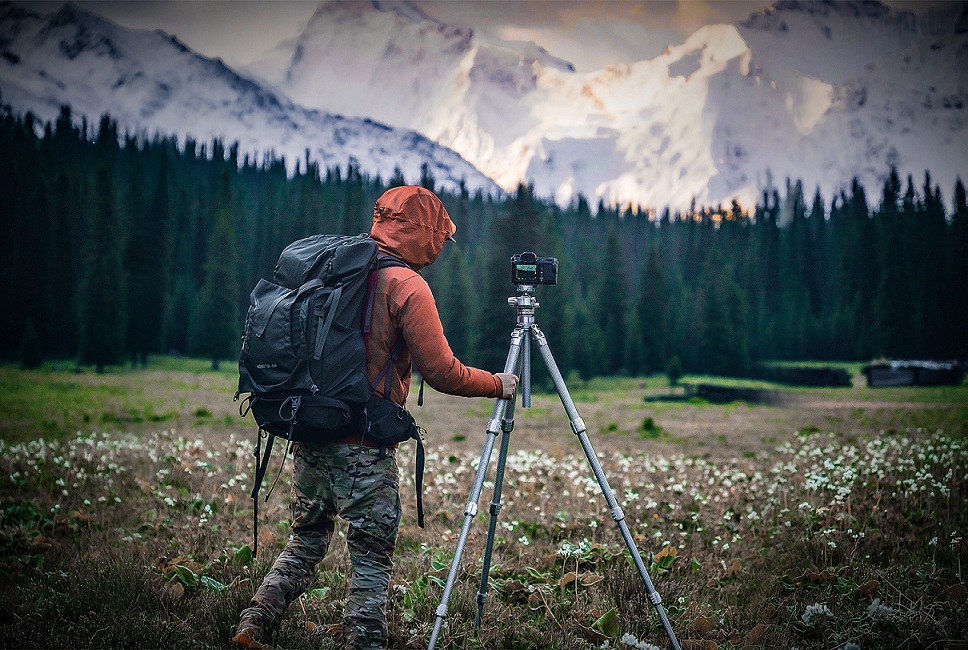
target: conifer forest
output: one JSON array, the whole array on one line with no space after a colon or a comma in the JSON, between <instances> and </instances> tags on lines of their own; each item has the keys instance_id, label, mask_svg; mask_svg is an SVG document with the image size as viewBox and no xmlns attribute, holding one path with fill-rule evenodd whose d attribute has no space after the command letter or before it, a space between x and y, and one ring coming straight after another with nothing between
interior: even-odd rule
<instances>
[{"instance_id":1,"label":"conifer forest","mask_svg":"<svg viewBox=\"0 0 968 650\"><path fill-rule=\"evenodd\" d=\"M290 241L315 233L368 233L375 199L389 187L411 182L437 191L458 227L456 245L448 244L439 260L422 272L434 290L449 341L462 361L495 371L503 367L516 314L506 299L517 292L508 275L511 254L527 251L560 259L558 286L539 286L537 319L563 372L583 377L663 372L674 359L688 372L743 376L762 360L867 360L875 358L964 359L968 357L968 211L964 184L938 188L927 171L921 179L891 174L881 188L845 181L850 189L829 197L795 179L782 179L753 206L698 206L684 213L590 204L583 196L564 209L524 185L508 196L442 191L427 172L420 178L367 176L354 165L323 170L311 160L287 161L267 152L258 161L227 144L121 133L108 115L97 126L75 119L65 107L56 123L38 124L32 116L0 115L0 236L5 252L0 258L0 355L13 361L32 350L46 358L76 358L83 364L143 363L151 353L187 354L225 362L236 360L250 291L260 277L270 277L279 254Z\"/></svg>"}]
</instances>

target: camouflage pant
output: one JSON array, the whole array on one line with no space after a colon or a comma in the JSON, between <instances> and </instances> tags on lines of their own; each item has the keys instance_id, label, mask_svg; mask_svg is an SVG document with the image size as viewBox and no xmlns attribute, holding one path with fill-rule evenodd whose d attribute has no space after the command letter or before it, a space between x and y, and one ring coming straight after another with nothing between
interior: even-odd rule
<instances>
[{"instance_id":1,"label":"camouflage pant","mask_svg":"<svg viewBox=\"0 0 968 650\"><path fill-rule=\"evenodd\" d=\"M386 602L392 567L392 559L401 511L395 451L342 443L317 445L295 445L292 495L290 505L292 516L291 538L267 575L243 615L257 615L267 628L278 623L289 605L312 584L317 564L325 557L334 529L336 514L348 522L347 544L352 564L352 578L349 597L344 607L343 633L346 646L353 648L383 648L387 646Z\"/></svg>"}]
</instances>

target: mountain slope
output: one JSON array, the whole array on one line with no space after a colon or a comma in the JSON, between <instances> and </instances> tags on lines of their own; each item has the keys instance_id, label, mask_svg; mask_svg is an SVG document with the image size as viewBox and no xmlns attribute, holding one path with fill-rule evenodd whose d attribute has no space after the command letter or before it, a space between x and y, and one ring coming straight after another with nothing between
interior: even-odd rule
<instances>
[{"instance_id":1,"label":"mountain slope","mask_svg":"<svg viewBox=\"0 0 968 650\"><path fill-rule=\"evenodd\" d=\"M534 182L537 190L567 203L578 191L594 199L651 206L687 207L693 198L703 205L738 198L750 204L774 179L790 176L821 187L828 197L857 175L863 183L880 183L892 164L920 178L927 168L948 192L957 174L968 170L965 88L960 70L968 69L968 6L959 2L920 17L868 0L806 2L785 0L737 25L708 25L655 59L581 74L532 43L488 41L467 27L445 26L404 3L324 1L297 41L286 65L259 70L305 106L374 118L401 128L412 128L458 152L507 189L526 178Z\"/></svg>"},{"instance_id":2,"label":"mountain slope","mask_svg":"<svg viewBox=\"0 0 968 650\"><path fill-rule=\"evenodd\" d=\"M204 142L217 137L228 143L239 142L241 154L250 153L259 161L270 149L293 163L307 154L327 167L355 160L363 171L389 177L397 165L409 180L419 179L421 165L426 162L440 185L454 188L465 178L468 188L496 192L498 188L458 155L411 130L391 128L361 117L343 117L300 107L286 97L229 69L221 60L206 59L166 33L126 29L85 10L69 4L46 16L19 5L0 3L0 90L3 102L17 112L31 111L44 120L55 118L63 104L70 104L74 113L94 121L107 112L127 131L172 134Z\"/></svg>"}]
</instances>

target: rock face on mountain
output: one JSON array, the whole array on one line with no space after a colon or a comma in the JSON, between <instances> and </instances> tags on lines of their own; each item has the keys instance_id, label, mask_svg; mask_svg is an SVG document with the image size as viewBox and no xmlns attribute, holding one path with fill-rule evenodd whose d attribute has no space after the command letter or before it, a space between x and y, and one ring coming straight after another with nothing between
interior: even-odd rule
<instances>
[{"instance_id":1,"label":"rock face on mountain","mask_svg":"<svg viewBox=\"0 0 968 650\"><path fill-rule=\"evenodd\" d=\"M294 164L307 155L327 167L355 162L363 171L389 178L398 167L407 179L417 181L424 163L441 186L456 188L463 180L468 188L499 193L499 188L459 155L410 129L390 127L360 116L340 116L301 106L261 82L241 75L217 59L203 57L166 33L125 29L85 9L68 4L50 15L39 14L30 7L6 3L0 4L0 101L19 113L30 111L45 121L56 117L62 105L70 105L74 114L94 124L105 112L117 120L123 132L174 135L204 143L218 137L228 145L238 141L241 155L249 154L258 162L270 151Z\"/></svg>"}]
</instances>

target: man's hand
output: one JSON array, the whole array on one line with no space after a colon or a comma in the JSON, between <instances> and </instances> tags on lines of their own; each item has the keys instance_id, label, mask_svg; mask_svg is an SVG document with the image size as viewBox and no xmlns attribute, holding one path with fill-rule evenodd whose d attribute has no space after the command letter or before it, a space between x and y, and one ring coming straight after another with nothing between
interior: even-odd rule
<instances>
[{"instance_id":1,"label":"man's hand","mask_svg":"<svg viewBox=\"0 0 968 650\"><path fill-rule=\"evenodd\" d=\"M516 375L509 373L502 373L496 373L496 375L501 381L502 385L502 392L501 399L511 399L514 395L519 379Z\"/></svg>"}]
</instances>

